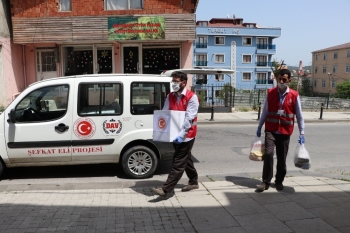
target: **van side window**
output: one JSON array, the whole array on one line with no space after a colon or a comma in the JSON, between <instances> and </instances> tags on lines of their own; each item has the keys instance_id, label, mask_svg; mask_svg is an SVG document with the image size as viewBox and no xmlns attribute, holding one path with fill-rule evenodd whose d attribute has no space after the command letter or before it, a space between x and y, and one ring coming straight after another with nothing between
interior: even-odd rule
<instances>
[{"instance_id":1,"label":"van side window","mask_svg":"<svg viewBox=\"0 0 350 233\"><path fill-rule=\"evenodd\" d=\"M170 92L170 83L138 82L133 82L131 86L131 113L135 115L153 114L154 110L160 110L163 108L166 97Z\"/></svg>"},{"instance_id":2,"label":"van side window","mask_svg":"<svg viewBox=\"0 0 350 233\"><path fill-rule=\"evenodd\" d=\"M121 88L122 88L120 83L79 83L78 102L78 116L95 115L121 115L123 108L122 93Z\"/></svg>"},{"instance_id":3,"label":"van side window","mask_svg":"<svg viewBox=\"0 0 350 233\"><path fill-rule=\"evenodd\" d=\"M16 122L36 122L49 121L58 119L62 117L66 114L67 110L68 99L69 91L69 85L56 85L54 86L49 86L38 89L30 93L21 100L15 109L16 113Z\"/></svg>"}]
</instances>

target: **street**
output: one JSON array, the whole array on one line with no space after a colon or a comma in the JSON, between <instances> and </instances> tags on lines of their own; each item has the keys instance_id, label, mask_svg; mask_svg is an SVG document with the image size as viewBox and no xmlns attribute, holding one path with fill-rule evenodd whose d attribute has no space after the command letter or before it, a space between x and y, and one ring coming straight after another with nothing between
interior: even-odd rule
<instances>
[{"instance_id":1,"label":"street","mask_svg":"<svg viewBox=\"0 0 350 233\"><path fill-rule=\"evenodd\" d=\"M214 125L200 125L193 151L195 165L200 176L206 176L244 172L255 172L260 173L262 170L262 162L256 162L248 159L250 143L254 138L256 129L256 125L220 124ZM73 183L100 183L125 181L127 178L122 172L120 166L113 164L98 164L96 165L62 166L46 167L13 168L9 169L1 181L0 185L26 185L54 184L61 185ZM344 175L350 175L350 166L347 162L349 153L346 147L350 130L350 125L347 123L311 123L306 125L305 135L306 141L305 145L311 156L311 170L325 174ZM294 154L298 138L298 130L296 125L294 133L291 138L290 148L287 166L288 171L299 171L300 169L295 167L293 162ZM158 168L154 176L147 180L165 180L167 174L171 166L171 161L166 161L160 163Z\"/></svg>"}]
</instances>

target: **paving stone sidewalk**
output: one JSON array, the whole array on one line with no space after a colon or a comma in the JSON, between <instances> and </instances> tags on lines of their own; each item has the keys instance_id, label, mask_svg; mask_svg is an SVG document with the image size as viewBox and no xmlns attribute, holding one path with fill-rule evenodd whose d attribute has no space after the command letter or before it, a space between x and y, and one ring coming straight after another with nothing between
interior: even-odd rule
<instances>
[{"instance_id":1,"label":"paving stone sidewalk","mask_svg":"<svg viewBox=\"0 0 350 233\"><path fill-rule=\"evenodd\" d=\"M120 187L116 188L109 184L95 188L81 189L76 185L69 188L47 190L38 188L23 191L17 186L15 191L9 186L6 191L0 191L0 232L172 232L196 232L201 233L224 232L318 232L350 232L350 182L337 179L311 175L302 175L295 173L286 178L284 191L278 191L272 187L264 192L257 192L255 186L261 182L253 176L257 174L236 174L224 176L206 177L201 177L200 189L187 192L180 192L182 185L177 186L174 193L165 199L153 195L149 189L154 185L154 181L147 186L147 182L142 180L142 185L137 185L138 182L130 183L129 187Z\"/></svg>"}]
</instances>

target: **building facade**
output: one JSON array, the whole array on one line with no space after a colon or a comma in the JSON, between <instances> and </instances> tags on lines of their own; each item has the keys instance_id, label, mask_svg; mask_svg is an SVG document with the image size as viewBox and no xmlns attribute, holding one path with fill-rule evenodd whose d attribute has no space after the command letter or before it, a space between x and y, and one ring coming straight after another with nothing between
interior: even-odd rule
<instances>
[{"instance_id":1,"label":"building facade","mask_svg":"<svg viewBox=\"0 0 350 233\"><path fill-rule=\"evenodd\" d=\"M10 0L13 31L13 43L21 46L23 51L18 51L13 56L19 57L23 56L23 70L22 75L17 75L14 79L19 79L25 86L18 86L7 95L7 99L15 93L21 91L30 84L43 79L54 77L85 74L120 73L158 74L165 70L183 68L192 68L192 62L193 50L192 45L195 38L195 11L199 0L173 0L167 1L157 0L37 0Z\"/></svg>"},{"instance_id":2,"label":"building facade","mask_svg":"<svg viewBox=\"0 0 350 233\"><path fill-rule=\"evenodd\" d=\"M194 55L193 66L198 67L211 68L231 69L237 71L232 75L198 76L194 77L195 89L205 89L206 86L227 84L232 86L238 90L244 90L265 89L273 86L273 76L271 68L273 59L271 58L276 52L276 47L273 40L281 36L281 28L268 28L260 26L255 23L244 23L242 18L214 18L209 21L197 21L196 26L197 37L194 46ZM208 97L212 95L207 93Z\"/></svg>"},{"instance_id":3,"label":"building facade","mask_svg":"<svg viewBox=\"0 0 350 233\"><path fill-rule=\"evenodd\" d=\"M14 44L11 38L11 24L10 7L10 3L8 0L0 1L0 111L10 103L14 97L14 94L18 92L18 89L24 90L24 86L23 79L20 78L23 74L22 59L22 46ZM18 54L18 56L15 55Z\"/></svg>"},{"instance_id":4,"label":"building facade","mask_svg":"<svg viewBox=\"0 0 350 233\"><path fill-rule=\"evenodd\" d=\"M350 43L347 43L339 45L319 50L312 52L312 57L313 77L312 82L313 88L313 92L316 93L329 94L327 93L333 94L336 92L336 88L337 84L343 83L345 81L349 80L350 76Z\"/></svg>"}]
</instances>

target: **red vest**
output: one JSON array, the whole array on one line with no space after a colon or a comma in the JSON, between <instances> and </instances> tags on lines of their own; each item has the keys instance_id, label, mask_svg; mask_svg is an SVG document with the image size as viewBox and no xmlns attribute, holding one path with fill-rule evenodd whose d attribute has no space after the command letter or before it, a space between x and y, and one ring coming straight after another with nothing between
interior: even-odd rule
<instances>
[{"instance_id":1,"label":"red vest","mask_svg":"<svg viewBox=\"0 0 350 233\"><path fill-rule=\"evenodd\" d=\"M173 92L169 94L169 109L172 110L182 111L186 111L189 100L191 99L194 94L194 93L188 90L186 91L186 95L181 97L181 99L178 104L177 101L177 97L175 93ZM186 137L189 138L193 138L196 136L197 130L197 116L193 119L192 124L192 125L188 132Z\"/></svg>"},{"instance_id":2,"label":"red vest","mask_svg":"<svg viewBox=\"0 0 350 233\"><path fill-rule=\"evenodd\" d=\"M289 92L286 94L282 107L279 98L278 87L268 90L268 95L267 99L268 103L268 109L267 118L265 124L265 130L270 132L274 132L278 131L280 133L284 135L291 135L294 129L294 125L295 107L297 102L298 92L297 92L289 88ZM283 115L278 114L278 110L285 110Z\"/></svg>"}]
</instances>

